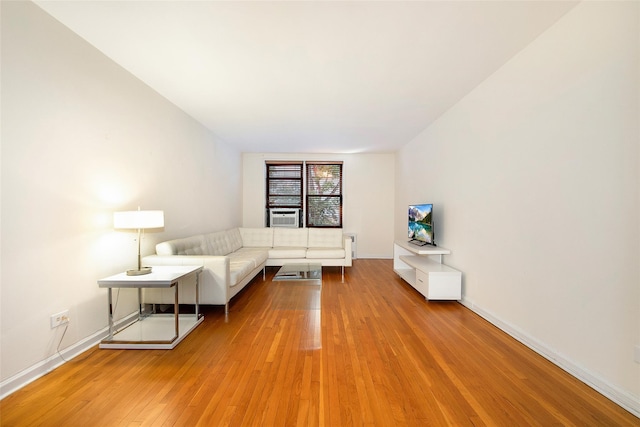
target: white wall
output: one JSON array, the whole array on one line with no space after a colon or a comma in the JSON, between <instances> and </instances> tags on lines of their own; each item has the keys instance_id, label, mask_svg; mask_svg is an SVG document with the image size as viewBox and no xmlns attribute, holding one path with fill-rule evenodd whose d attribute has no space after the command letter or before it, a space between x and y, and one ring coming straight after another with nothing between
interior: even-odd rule
<instances>
[{"instance_id":1,"label":"white wall","mask_svg":"<svg viewBox=\"0 0 640 427\"><path fill-rule=\"evenodd\" d=\"M640 413L640 364L634 362L634 346L640 344L639 117L639 4L635 2L582 2L399 152L396 167L396 236L406 235L405 205L417 201L435 202L436 231L441 245L453 251L444 261L463 271L465 304L480 312L618 401Z\"/></svg>"},{"instance_id":2,"label":"white wall","mask_svg":"<svg viewBox=\"0 0 640 427\"><path fill-rule=\"evenodd\" d=\"M243 224L247 227L264 227L265 197L265 160L326 160L343 161L343 231L357 233L357 258L391 258L393 245L393 210L394 200L395 154L388 153L372 154L314 154L244 153L243 158Z\"/></svg>"},{"instance_id":3,"label":"white wall","mask_svg":"<svg viewBox=\"0 0 640 427\"><path fill-rule=\"evenodd\" d=\"M136 266L136 246L133 233L117 232L112 229L113 211L141 208L165 210L165 230L143 238L143 253L150 253L158 240L240 225L240 154L221 143L205 128L93 48L30 2L2 2L2 120L1 302L0 336L2 395L12 386L11 378L44 369L58 346L64 329L50 330L49 315L69 309L71 321L60 347L77 346L105 330L107 323L107 290L97 288L96 279ZM134 300L121 296L121 315L127 314Z\"/></svg>"}]
</instances>

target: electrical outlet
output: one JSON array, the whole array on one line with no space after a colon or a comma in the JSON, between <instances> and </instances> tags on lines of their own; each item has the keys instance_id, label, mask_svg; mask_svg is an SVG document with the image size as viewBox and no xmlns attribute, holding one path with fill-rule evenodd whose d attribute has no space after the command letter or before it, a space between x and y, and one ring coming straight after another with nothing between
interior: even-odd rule
<instances>
[{"instance_id":1,"label":"electrical outlet","mask_svg":"<svg viewBox=\"0 0 640 427\"><path fill-rule=\"evenodd\" d=\"M51 329L53 329L69 322L69 310L64 310L64 311L51 315L50 320L50 325Z\"/></svg>"},{"instance_id":2,"label":"electrical outlet","mask_svg":"<svg viewBox=\"0 0 640 427\"><path fill-rule=\"evenodd\" d=\"M640 345L636 345L635 347L634 354L634 359L636 363L640 363Z\"/></svg>"}]
</instances>

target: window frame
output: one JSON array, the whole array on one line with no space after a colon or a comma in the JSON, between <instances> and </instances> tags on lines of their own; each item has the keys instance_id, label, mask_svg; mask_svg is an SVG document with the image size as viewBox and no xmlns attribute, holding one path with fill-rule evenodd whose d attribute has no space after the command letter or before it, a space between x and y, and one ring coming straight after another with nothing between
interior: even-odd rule
<instances>
[{"instance_id":1,"label":"window frame","mask_svg":"<svg viewBox=\"0 0 640 427\"><path fill-rule=\"evenodd\" d=\"M265 165L265 223L267 227L271 226L270 221L270 209L299 209L298 227L319 228L343 228L343 170L343 161L326 161L266 160ZM331 192L316 194L316 189L322 186L313 174L314 166L330 166L337 167L338 178ZM335 222L331 223L318 224L316 219L312 218L317 199L335 200L334 206L330 208L335 210ZM271 185L278 181L293 181L298 183L299 193L284 192L278 193L271 192L277 185ZM274 199L291 197L299 199L299 203L275 203ZM298 169L298 177L287 176L287 168ZM285 176L272 176L272 171L277 171L280 166Z\"/></svg>"},{"instance_id":2,"label":"window frame","mask_svg":"<svg viewBox=\"0 0 640 427\"><path fill-rule=\"evenodd\" d=\"M305 164L306 189L305 198L305 226L309 228L343 228L343 161L307 161ZM314 217L318 204L328 202L334 206L329 206L330 210L335 210L335 214L326 216L328 218L332 215L336 221L328 221L323 223L317 216ZM338 176L335 180L333 175L329 177L320 178L315 174L316 166L321 167L331 167L334 169L333 174L337 172ZM321 182L322 179L327 179L329 182Z\"/></svg>"},{"instance_id":3,"label":"window frame","mask_svg":"<svg viewBox=\"0 0 640 427\"><path fill-rule=\"evenodd\" d=\"M270 217L269 214L271 209L281 208L290 209L299 209L299 213L303 211L304 197L304 162L300 161L265 161L265 173L266 177L265 182L266 188L265 211L266 219L265 223L269 226ZM298 192L273 192L274 189L284 189L288 188L277 185L276 183L289 182L290 186L294 191L297 185ZM278 203L278 199L281 201L288 198L298 199L298 203Z\"/></svg>"}]
</instances>

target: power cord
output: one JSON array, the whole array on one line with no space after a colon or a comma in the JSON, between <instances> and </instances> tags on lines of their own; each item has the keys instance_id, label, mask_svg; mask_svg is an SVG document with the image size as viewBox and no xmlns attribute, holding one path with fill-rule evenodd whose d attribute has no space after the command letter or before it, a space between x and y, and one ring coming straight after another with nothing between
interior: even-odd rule
<instances>
[{"instance_id":1,"label":"power cord","mask_svg":"<svg viewBox=\"0 0 640 427\"><path fill-rule=\"evenodd\" d=\"M56 350L58 355L64 362L68 362L70 360L65 359L62 355L60 349L61 344L67 331L69 324L69 319L65 317L64 320L66 320L66 322L64 330L60 339Z\"/></svg>"},{"instance_id":2,"label":"power cord","mask_svg":"<svg viewBox=\"0 0 640 427\"><path fill-rule=\"evenodd\" d=\"M68 316L63 316L61 320L65 323L65 327L58 343L56 350L57 355L65 362L70 362L62 355L60 347L68 329L70 320ZM116 311L119 299L120 288L117 288L115 303L113 307L113 313L117 312Z\"/></svg>"}]
</instances>

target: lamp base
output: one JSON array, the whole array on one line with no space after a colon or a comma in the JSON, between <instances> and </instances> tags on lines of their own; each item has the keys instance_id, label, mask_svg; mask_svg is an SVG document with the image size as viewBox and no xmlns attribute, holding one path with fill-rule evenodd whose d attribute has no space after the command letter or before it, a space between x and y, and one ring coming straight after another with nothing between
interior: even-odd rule
<instances>
[{"instance_id":1,"label":"lamp base","mask_svg":"<svg viewBox=\"0 0 640 427\"><path fill-rule=\"evenodd\" d=\"M128 270L126 271L126 275L131 276L135 276L149 274L153 271L151 267L142 267L139 269L134 269Z\"/></svg>"}]
</instances>

